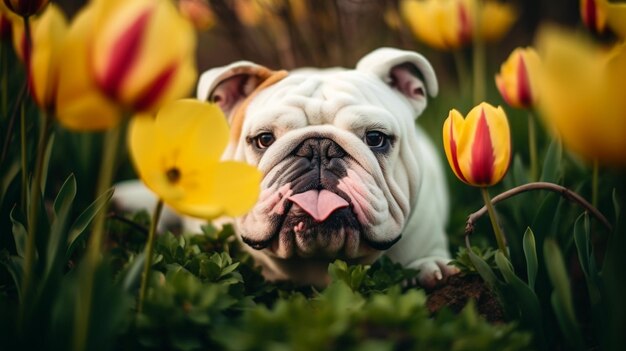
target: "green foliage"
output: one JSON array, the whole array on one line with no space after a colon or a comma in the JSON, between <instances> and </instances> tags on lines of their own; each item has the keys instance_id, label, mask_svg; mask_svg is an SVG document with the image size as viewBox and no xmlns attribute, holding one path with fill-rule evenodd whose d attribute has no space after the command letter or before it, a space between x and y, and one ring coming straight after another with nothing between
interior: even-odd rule
<instances>
[{"instance_id":1,"label":"green foliage","mask_svg":"<svg viewBox=\"0 0 626 351\"><path fill-rule=\"evenodd\" d=\"M460 269L462 273L477 273L477 269L472 260L471 255L474 255L478 257L487 264L490 268L496 268L495 255L497 250L487 247L483 248L472 246L471 248L471 252L465 247L459 247L457 252L454 258L451 263L455 266Z\"/></svg>"}]
</instances>

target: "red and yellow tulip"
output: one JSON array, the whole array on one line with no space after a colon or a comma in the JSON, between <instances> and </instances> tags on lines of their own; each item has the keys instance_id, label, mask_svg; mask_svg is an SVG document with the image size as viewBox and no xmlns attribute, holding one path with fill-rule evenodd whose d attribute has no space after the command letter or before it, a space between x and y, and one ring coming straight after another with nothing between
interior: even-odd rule
<instances>
[{"instance_id":1,"label":"red and yellow tulip","mask_svg":"<svg viewBox=\"0 0 626 351\"><path fill-rule=\"evenodd\" d=\"M418 39L435 48L445 50L451 50L459 48L471 42L474 30L473 26L477 17L482 19L479 26L479 33L482 39L488 42L497 41L506 33L515 20L515 11L512 6L493 1L486 1L479 6L476 0L403 0L400 4L400 12L413 33ZM480 12L475 12L478 7Z\"/></svg>"},{"instance_id":2,"label":"red and yellow tulip","mask_svg":"<svg viewBox=\"0 0 626 351\"><path fill-rule=\"evenodd\" d=\"M95 0L77 16L71 27L63 49L63 57L57 102L57 115L60 121L69 128L83 130L100 130L115 126L119 122L122 111L155 111L166 102L185 96L191 89L196 78L194 54L195 46L195 36L192 25L179 14L170 0L137 0L132 2L121 0Z\"/></svg>"},{"instance_id":3,"label":"red and yellow tulip","mask_svg":"<svg viewBox=\"0 0 626 351\"><path fill-rule=\"evenodd\" d=\"M626 38L626 3L610 2L607 0L580 0L580 13L584 24L592 31L596 33L603 33L609 28L621 38Z\"/></svg>"},{"instance_id":4,"label":"red and yellow tulip","mask_svg":"<svg viewBox=\"0 0 626 351\"><path fill-rule=\"evenodd\" d=\"M487 103L483 102L471 110L465 119L456 109L451 110L443 126L443 139L446 156L453 171L460 180L470 185L483 187L493 185L499 182L507 172L511 157L511 140L509 126L506 114L501 107L495 107Z\"/></svg>"},{"instance_id":5,"label":"red and yellow tulip","mask_svg":"<svg viewBox=\"0 0 626 351\"><path fill-rule=\"evenodd\" d=\"M500 72L496 75L495 79L497 87L504 100L512 107L521 108L528 108L532 107L536 104L538 97L538 91L537 82L540 66L540 59L536 51L531 48L516 48L510 55L508 59L501 65Z\"/></svg>"},{"instance_id":6,"label":"red and yellow tulip","mask_svg":"<svg viewBox=\"0 0 626 351\"><path fill-rule=\"evenodd\" d=\"M541 99L539 106L549 130L562 139L565 147L591 162L596 161L602 164L626 167L626 100L623 93L623 85L626 80L626 44L622 43L610 48L599 46L575 34L551 29L540 32L538 48L542 59L543 73L539 82Z\"/></svg>"},{"instance_id":7,"label":"red and yellow tulip","mask_svg":"<svg viewBox=\"0 0 626 351\"><path fill-rule=\"evenodd\" d=\"M18 15L22 17L26 17L31 16L41 11L49 2L49 0L3 0L6 6L12 11Z\"/></svg>"}]
</instances>

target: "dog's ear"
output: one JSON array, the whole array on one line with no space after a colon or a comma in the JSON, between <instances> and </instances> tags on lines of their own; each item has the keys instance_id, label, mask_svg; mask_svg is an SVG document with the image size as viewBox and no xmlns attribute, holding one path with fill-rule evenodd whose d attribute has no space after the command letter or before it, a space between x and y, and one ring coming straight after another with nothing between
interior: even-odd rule
<instances>
[{"instance_id":1,"label":"dog's ear","mask_svg":"<svg viewBox=\"0 0 626 351\"><path fill-rule=\"evenodd\" d=\"M238 61L226 66L212 69L203 73L199 78L196 95L198 100L213 102L217 103L227 117L230 124L233 113L243 100L249 95L274 72L263 66L247 61Z\"/></svg>"},{"instance_id":2,"label":"dog's ear","mask_svg":"<svg viewBox=\"0 0 626 351\"><path fill-rule=\"evenodd\" d=\"M418 53L391 48L380 48L364 56L357 64L356 69L363 72L369 72L375 75L385 83L405 96L416 111L416 116L419 116L427 105L427 94L434 97L438 94L438 85L435 73L431 65L428 60Z\"/></svg>"}]
</instances>

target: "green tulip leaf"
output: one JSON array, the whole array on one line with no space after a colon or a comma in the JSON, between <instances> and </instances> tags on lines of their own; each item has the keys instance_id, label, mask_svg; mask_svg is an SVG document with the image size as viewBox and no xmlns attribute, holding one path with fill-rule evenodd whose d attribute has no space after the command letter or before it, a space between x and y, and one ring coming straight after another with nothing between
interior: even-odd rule
<instances>
[{"instance_id":1,"label":"green tulip leaf","mask_svg":"<svg viewBox=\"0 0 626 351\"><path fill-rule=\"evenodd\" d=\"M558 139L554 138L551 143L545 156L542 172L540 178L541 181L546 182L551 182L556 183L560 177L561 164L562 156L562 145Z\"/></svg>"},{"instance_id":2,"label":"green tulip leaf","mask_svg":"<svg viewBox=\"0 0 626 351\"><path fill-rule=\"evenodd\" d=\"M82 240L79 240L86 229L98 213L105 208L113 194L114 190L111 188L101 195L93 202L79 215L70 228L68 236L68 246L66 254L66 259L69 259L72 255L77 245Z\"/></svg>"},{"instance_id":3,"label":"green tulip leaf","mask_svg":"<svg viewBox=\"0 0 626 351\"><path fill-rule=\"evenodd\" d=\"M583 344L580 331L576 319L570 285L562 254L555 240L548 237L544 243L544 254L548 275L554 288L552 295L552 304L558 319L560 327L567 340L576 348L581 348Z\"/></svg>"},{"instance_id":4,"label":"green tulip leaf","mask_svg":"<svg viewBox=\"0 0 626 351\"><path fill-rule=\"evenodd\" d=\"M26 229L23 224L17 217L18 208L16 206L11 210L10 217L12 224L12 231L16 249L16 252L19 257L25 257L27 237L28 234Z\"/></svg>"},{"instance_id":5,"label":"green tulip leaf","mask_svg":"<svg viewBox=\"0 0 626 351\"><path fill-rule=\"evenodd\" d=\"M536 278L538 270L538 260L537 256L536 247L535 237L533 232L530 227L527 227L523 237L523 249L526 260L527 271L528 279L528 284L534 292L535 286Z\"/></svg>"}]
</instances>

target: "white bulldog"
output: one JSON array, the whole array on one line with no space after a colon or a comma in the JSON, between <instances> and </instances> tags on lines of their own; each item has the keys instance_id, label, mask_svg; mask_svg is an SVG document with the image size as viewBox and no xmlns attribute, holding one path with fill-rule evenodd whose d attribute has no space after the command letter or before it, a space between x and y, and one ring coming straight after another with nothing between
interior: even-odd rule
<instances>
[{"instance_id":1,"label":"white bulldog","mask_svg":"<svg viewBox=\"0 0 626 351\"><path fill-rule=\"evenodd\" d=\"M427 105L427 94L435 97L439 89L435 74L427 59L416 53L383 47L363 57L354 69L299 70L289 73L282 71L275 72L254 63L241 61L205 72L200 78L196 98L218 103L231 123L231 141L222 158L241 161L258 166L263 175L259 200L249 213L234 220L237 235L262 267L264 275L271 280L290 280L304 284L323 285L327 283L327 266L337 258L351 263L370 264L383 253L406 267L418 270L421 285L432 286L458 270L447 265L450 259L445 231L448 212L448 196L441 162L430 140L415 122Z\"/></svg>"}]
</instances>

